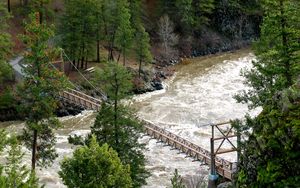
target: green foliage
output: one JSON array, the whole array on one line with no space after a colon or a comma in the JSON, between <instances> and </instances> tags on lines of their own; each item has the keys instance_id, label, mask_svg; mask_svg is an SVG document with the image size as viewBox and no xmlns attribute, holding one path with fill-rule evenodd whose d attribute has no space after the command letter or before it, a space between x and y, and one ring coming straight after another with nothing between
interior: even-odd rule
<instances>
[{"instance_id":1,"label":"green foliage","mask_svg":"<svg viewBox=\"0 0 300 188\"><path fill-rule=\"evenodd\" d=\"M0 164L0 188L13 188L17 187L22 188L36 188L40 187L38 184L38 180L35 176L35 174L30 172L25 165L22 165L22 160L24 156L24 154L21 150L21 146L18 142L15 136L8 138L7 134L2 130L0 130L1 141L0 144L0 153L2 153L2 149L6 146L5 145L9 146L9 149L7 146L8 152L8 156L6 157L6 161L4 165Z\"/></svg>"},{"instance_id":2,"label":"green foliage","mask_svg":"<svg viewBox=\"0 0 300 188\"><path fill-rule=\"evenodd\" d=\"M246 84L253 88L253 89L237 97L238 101L248 103L250 108L254 108L258 106L263 106L266 101L273 96L276 92L289 87L294 84L297 77L300 73L300 66L299 62L300 58L300 46L299 42L300 30L299 24L300 20L300 15L299 10L300 6L298 1L291 0L285 1L282 0L272 1L265 0L263 6L265 13L264 20L261 29L261 36L259 40L255 45L255 53L257 56L257 61L253 61L253 67L250 71L246 71L244 75L247 79Z\"/></svg>"},{"instance_id":3,"label":"green foliage","mask_svg":"<svg viewBox=\"0 0 300 188\"><path fill-rule=\"evenodd\" d=\"M97 0L89 0L85 1L79 0L65 0L65 12L61 19L60 33L62 37L61 41L61 45L65 50L68 55L74 63L76 62L78 63L77 67L79 68L79 63L81 63L81 68L83 68L83 63L87 61L89 57L93 55L95 44L96 38L99 34L97 30L99 26L99 10L96 10L101 8L101 1Z\"/></svg>"},{"instance_id":4,"label":"green foliage","mask_svg":"<svg viewBox=\"0 0 300 188\"><path fill-rule=\"evenodd\" d=\"M142 185L147 184L145 180L149 175L145 168L145 158L143 152L144 148L144 144L140 144L138 141L142 132L142 126L140 122L135 118L133 113L126 107L119 105L116 111L114 107L110 105L103 105L97 116L94 126L91 127L92 132L96 137L99 144L108 143L112 148L118 152L120 158L124 164L130 165L130 175L133 182L133 187L139 187Z\"/></svg>"},{"instance_id":5,"label":"green foliage","mask_svg":"<svg viewBox=\"0 0 300 188\"><path fill-rule=\"evenodd\" d=\"M108 56L108 60L113 61L114 59L113 52L115 47L119 47L119 48L122 54L123 52L123 57L125 57L127 51L130 47L132 43L133 33L134 32L132 27L130 10L129 9L129 4L127 0L119 0L113 1L105 0L103 5L103 15L102 15L104 22L103 21L104 27L104 34L105 38L104 43L108 44L107 45L107 48L109 52Z\"/></svg>"},{"instance_id":6,"label":"green foliage","mask_svg":"<svg viewBox=\"0 0 300 188\"><path fill-rule=\"evenodd\" d=\"M103 69L97 69L95 75L95 84L100 88L108 95L109 99L115 102L117 102L122 99L123 99L129 95L129 93L133 86L132 81L132 77L130 73L127 69L120 65L115 62L108 62Z\"/></svg>"},{"instance_id":7,"label":"green foliage","mask_svg":"<svg viewBox=\"0 0 300 188\"><path fill-rule=\"evenodd\" d=\"M1 66L0 73L0 83L3 84L3 81L7 80L11 80L13 78L13 74L12 67L5 61L0 60L0 68Z\"/></svg>"},{"instance_id":8,"label":"green foliage","mask_svg":"<svg viewBox=\"0 0 300 188\"><path fill-rule=\"evenodd\" d=\"M236 97L239 102L243 102L248 104L250 109L260 106L264 108L258 117L252 118L248 117L245 123L238 123L239 129L249 138L241 143L241 161L240 170L238 176L238 183L240 187L298 187L300 180L300 167L298 161L300 155L299 151L300 147L299 143L300 123L299 119L300 115L300 84L295 84L300 74L300 51L299 38L300 34L299 19L299 2L292 0L265 0L261 2L265 13L263 23L261 27L261 37L255 45L255 53L257 56L257 60L253 62L253 68L249 71L245 71L246 82L252 89Z\"/></svg>"},{"instance_id":9,"label":"green foliage","mask_svg":"<svg viewBox=\"0 0 300 188\"><path fill-rule=\"evenodd\" d=\"M34 131L37 131L37 147L36 151L37 151L36 159L37 165L43 167L47 167L51 166L53 162L58 156L58 155L55 148L56 140L55 135L53 131L60 127L61 127L61 125L57 118L52 117L48 117L48 119L46 120L41 120L38 122L30 122L28 119L26 122L26 127L23 131L21 138L25 144L26 148L32 149L32 143L35 136L34 135ZM35 121L37 120L33 120L31 121Z\"/></svg>"},{"instance_id":10,"label":"green foliage","mask_svg":"<svg viewBox=\"0 0 300 188\"><path fill-rule=\"evenodd\" d=\"M30 8L30 11L33 12L39 12L40 19L40 23L44 22L45 20L46 22L46 18L48 18L52 16L53 14L53 12L48 8L50 3L51 3L51 0L31 0L29 4Z\"/></svg>"},{"instance_id":11,"label":"green foliage","mask_svg":"<svg viewBox=\"0 0 300 188\"><path fill-rule=\"evenodd\" d=\"M38 165L45 166L50 165L57 155L55 152L55 139L53 129L59 128L60 124L56 117L55 119L53 114L57 107L57 94L67 86L65 77L51 66L51 62L57 53L57 51L48 47L48 41L51 36L53 36L53 30L44 24L39 24L36 15L32 14L30 17L30 22L25 25L26 34L22 38L30 51L25 54L24 60L25 66L24 70L25 76L23 85L18 90L18 95L21 100L21 111L26 118L26 126L22 137L27 147L32 149L32 169L34 169L36 161L38 161Z\"/></svg>"},{"instance_id":12,"label":"green foliage","mask_svg":"<svg viewBox=\"0 0 300 188\"><path fill-rule=\"evenodd\" d=\"M7 11L7 9L4 4L3 2L0 2L0 48L0 68L1 66L0 73L0 84L2 84L4 80L12 79L13 75L12 69L10 65L7 62L12 52L11 50L12 46L11 36L10 35L7 31L8 26L7 22L8 20L11 16Z\"/></svg>"},{"instance_id":13,"label":"green foliage","mask_svg":"<svg viewBox=\"0 0 300 188\"><path fill-rule=\"evenodd\" d=\"M179 174L177 169L176 168L173 176L171 179L172 187L173 188L185 188L187 187L183 184L183 180Z\"/></svg>"},{"instance_id":14,"label":"green foliage","mask_svg":"<svg viewBox=\"0 0 300 188\"><path fill-rule=\"evenodd\" d=\"M131 21L132 27L136 29L139 24L142 23L143 10L142 3L143 3L142 0L128 0L130 13L131 15Z\"/></svg>"},{"instance_id":15,"label":"green foliage","mask_svg":"<svg viewBox=\"0 0 300 188\"><path fill-rule=\"evenodd\" d=\"M8 19L12 17L11 16L7 11L7 8L6 8L4 3L2 2L0 2L0 16L1 14L0 21L0 26L1 24L0 31L0 59L3 60L7 60L8 56L11 54L11 50L12 44L11 46L11 41L10 37L12 37L7 33L8 25Z\"/></svg>"},{"instance_id":16,"label":"green foliage","mask_svg":"<svg viewBox=\"0 0 300 188\"><path fill-rule=\"evenodd\" d=\"M4 148L5 148L6 145L8 140L7 137L7 133L2 129L0 129L0 136L2 139L0 141L0 153L2 153Z\"/></svg>"},{"instance_id":17,"label":"green foliage","mask_svg":"<svg viewBox=\"0 0 300 188\"><path fill-rule=\"evenodd\" d=\"M16 103L15 99L16 100L12 93L13 92L9 89L7 89L2 93L0 95L0 110L2 110L16 107Z\"/></svg>"},{"instance_id":18,"label":"green foliage","mask_svg":"<svg viewBox=\"0 0 300 188\"><path fill-rule=\"evenodd\" d=\"M267 102L261 114L256 119L248 119L246 126L251 127L253 131L250 135L249 139L243 144L241 167L238 179L240 186L245 187L267 187L272 185L272 187L297 187L300 182L300 167L298 162L300 155L300 122L299 118L300 112L300 82L291 88L279 93L269 100Z\"/></svg>"},{"instance_id":19,"label":"green foliage","mask_svg":"<svg viewBox=\"0 0 300 188\"><path fill-rule=\"evenodd\" d=\"M150 39L149 35L145 30L145 29L141 24L136 31L136 37L135 35L136 40L135 49L138 61L139 61L139 76L140 76L142 68L142 63L144 62L148 63L152 61L152 56L151 52Z\"/></svg>"},{"instance_id":20,"label":"green foliage","mask_svg":"<svg viewBox=\"0 0 300 188\"><path fill-rule=\"evenodd\" d=\"M193 0L176 0L175 3L176 6L178 10L178 14L179 14L181 19L180 20L183 25L184 28L187 29L193 26L195 22L195 17L193 15L194 10L193 7Z\"/></svg>"},{"instance_id":21,"label":"green foliage","mask_svg":"<svg viewBox=\"0 0 300 188\"><path fill-rule=\"evenodd\" d=\"M64 184L70 187L77 187L84 188L82 187L101 188L128 188L132 187L132 181L129 175L130 173L130 169L129 165L124 166L118 156L117 152L106 144L100 147L97 142L95 137L92 135L89 145L80 147L75 150L72 158L65 158L61 163L61 171L58 173L63 180Z\"/></svg>"},{"instance_id":22,"label":"green foliage","mask_svg":"<svg viewBox=\"0 0 300 188\"><path fill-rule=\"evenodd\" d=\"M129 51L132 47L136 26L137 25L141 24L141 15L140 11L141 4L140 0L129 1L125 0L118 0L114 1L108 0L90 0L86 1L74 0L65 1L66 9L64 16L62 18L62 22L60 32L62 36L62 46L69 55L74 63L77 62L79 68L79 62L83 63L93 56L95 51L97 52L97 61L100 61L100 46L105 47L108 51L108 60L111 61L115 60L114 55L115 50L119 51L119 58L116 59L119 61L121 53L123 57L123 63L125 66L126 57Z\"/></svg>"},{"instance_id":23,"label":"green foliage","mask_svg":"<svg viewBox=\"0 0 300 188\"><path fill-rule=\"evenodd\" d=\"M130 165L130 175L133 182L133 187L140 187L146 183L145 179L150 175L145 168L145 158L143 152L144 148L144 144L140 144L138 141L143 130L141 123L138 120L130 109L120 104L120 100L125 98L129 93L132 87L131 76L125 68L111 61L102 72L96 71L96 79L98 84L107 94L112 103L110 104L103 104L97 116L94 126L91 127L92 134L96 136L97 140L100 145L106 143L110 145L113 149L117 151L122 162L126 164Z\"/></svg>"},{"instance_id":24,"label":"green foliage","mask_svg":"<svg viewBox=\"0 0 300 188\"><path fill-rule=\"evenodd\" d=\"M120 0L120 3L118 4L119 8L118 7L119 13L119 23L116 33L116 44L117 46L120 50L123 55L123 63L125 67L125 61L126 61L125 57L132 44L133 35L134 31L131 24L130 19L131 16L130 13L128 6L127 0Z\"/></svg>"},{"instance_id":25,"label":"green foliage","mask_svg":"<svg viewBox=\"0 0 300 188\"><path fill-rule=\"evenodd\" d=\"M195 9L196 19L195 17L196 23L196 27L200 28L202 24L208 25L210 20L209 17L209 16L213 11L215 7L214 2L216 0L197 0L195 3L196 11Z\"/></svg>"},{"instance_id":26,"label":"green foliage","mask_svg":"<svg viewBox=\"0 0 300 188\"><path fill-rule=\"evenodd\" d=\"M210 22L209 16L212 12L215 6L214 5L214 0L176 0L174 10L169 13L170 18L171 17L175 16L180 22L179 26L184 34L188 34L190 35L194 33L192 32L198 31L205 25L206 25Z\"/></svg>"}]
</instances>

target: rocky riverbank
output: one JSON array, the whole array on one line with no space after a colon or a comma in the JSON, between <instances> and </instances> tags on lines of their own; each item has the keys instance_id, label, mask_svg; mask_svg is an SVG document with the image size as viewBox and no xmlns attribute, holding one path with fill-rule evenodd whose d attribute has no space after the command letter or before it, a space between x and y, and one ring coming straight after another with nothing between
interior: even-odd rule
<instances>
[{"instance_id":1,"label":"rocky riverbank","mask_svg":"<svg viewBox=\"0 0 300 188\"><path fill-rule=\"evenodd\" d=\"M143 70L140 77L139 77L137 73L134 69L129 70L134 74L132 75L137 75L137 76L134 77L134 83L133 94L141 94L154 91L163 89L163 85L162 82L170 77L174 74L175 70L172 66L165 66L165 67L154 65L153 69L151 70Z\"/></svg>"}]
</instances>

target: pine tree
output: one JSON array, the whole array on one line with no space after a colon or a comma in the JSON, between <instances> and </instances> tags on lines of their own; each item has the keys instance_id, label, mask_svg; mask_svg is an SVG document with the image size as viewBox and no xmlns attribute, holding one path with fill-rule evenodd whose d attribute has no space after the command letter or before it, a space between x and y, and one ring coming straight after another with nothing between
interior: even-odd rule
<instances>
[{"instance_id":1,"label":"pine tree","mask_svg":"<svg viewBox=\"0 0 300 188\"><path fill-rule=\"evenodd\" d=\"M253 67L250 71L246 71L243 75L247 78L246 84L254 89L237 96L238 101L248 103L250 108L254 108L259 106L263 106L265 102L273 96L276 92L289 87L293 85L297 77L300 73L300 66L299 62L300 58L300 46L299 42L300 28L298 23L300 22L300 15L299 11L300 6L298 1L290 0L280 0L272 1L266 0L262 2L265 13L264 19L261 28L261 36L259 40L255 45L255 53L257 56L257 60L253 62Z\"/></svg>"},{"instance_id":2,"label":"pine tree","mask_svg":"<svg viewBox=\"0 0 300 188\"><path fill-rule=\"evenodd\" d=\"M25 188L36 188L40 187L38 184L38 180L35 176L34 172L32 173L27 169L26 165L22 165L24 154L21 150L21 146L16 137L14 136L8 138L7 133L2 130L0 130L1 141L0 144L0 154L5 146L9 146L8 153L5 164L0 164L0 188L12 188L16 187Z\"/></svg>"},{"instance_id":3,"label":"pine tree","mask_svg":"<svg viewBox=\"0 0 300 188\"><path fill-rule=\"evenodd\" d=\"M99 8L99 1L93 0L84 0L86 1L78 0L65 0L65 4L66 10L61 20L60 32L62 36L61 45L73 62L73 64L77 64L77 68L87 68L87 63L90 57L92 57L95 51L95 45L98 39L99 33L97 35L99 24L97 18L99 11L95 8Z\"/></svg>"},{"instance_id":4,"label":"pine tree","mask_svg":"<svg viewBox=\"0 0 300 188\"><path fill-rule=\"evenodd\" d=\"M292 0L264 0L262 6L264 10L264 19L261 28L261 35L259 40L255 45L255 53L257 56L257 60L253 62L253 68L244 74L251 89L236 97L239 102L243 102L248 104L249 108L253 108L261 106L264 110L255 118L247 117L247 121L243 123L238 121L235 125L248 137L241 144L241 153L238 178L239 187L295 187L299 182L300 178L298 159L300 155L299 150L299 131L300 127L299 116L300 113L299 108L300 84L295 84L300 74L300 51L299 38L300 34L299 19L299 2Z\"/></svg>"},{"instance_id":5,"label":"pine tree","mask_svg":"<svg viewBox=\"0 0 300 188\"><path fill-rule=\"evenodd\" d=\"M127 0L120 0L118 5L119 15L118 14L119 20L119 24L116 33L116 44L117 46L120 50L123 55L123 64L125 67L126 61L126 56L132 44L132 42L134 31L130 22L131 18L130 12L128 6L129 6Z\"/></svg>"},{"instance_id":6,"label":"pine tree","mask_svg":"<svg viewBox=\"0 0 300 188\"><path fill-rule=\"evenodd\" d=\"M21 107L22 111L26 118L26 125L22 137L27 147L32 150L32 169L34 172L37 163L41 166L49 166L57 156L55 149L55 138L53 130L60 126L59 120L55 118L53 114L57 107L57 94L67 86L63 74L54 69L51 65L51 61L56 51L48 47L48 41L51 36L53 36L53 30L44 24L39 24L39 18L38 14L30 14L30 22L25 25L26 34L21 37L29 50L24 57L24 62L26 66L24 69L25 76L23 85L19 88L18 95L22 102Z\"/></svg>"},{"instance_id":7,"label":"pine tree","mask_svg":"<svg viewBox=\"0 0 300 188\"><path fill-rule=\"evenodd\" d=\"M132 187L132 181L129 175L130 173L130 169L129 165L123 165L121 161L118 156L118 153L106 144L99 146L94 136L93 135L88 146L82 146L76 149L73 154L73 158L65 158L61 163L61 171L58 173L63 180L64 184L70 187L91 187L112 188L110 187L119 188L128 188Z\"/></svg>"},{"instance_id":8,"label":"pine tree","mask_svg":"<svg viewBox=\"0 0 300 188\"><path fill-rule=\"evenodd\" d=\"M240 169L238 175L238 182L240 187L266 187L270 186L275 187L297 187L300 182L299 160L300 154L300 122L299 118L300 112L300 78L297 85L296 84L290 88L279 92L267 101L263 110L258 117L254 119L248 118L246 123L241 125L247 128L243 134L250 136L246 141L242 143L242 151ZM248 130L249 126L252 130L249 134Z\"/></svg>"},{"instance_id":9,"label":"pine tree","mask_svg":"<svg viewBox=\"0 0 300 188\"><path fill-rule=\"evenodd\" d=\"M40 24L44 22L46 19L46 17L50 15L52 10L48 9L47 5L49 5L51 1L52 0L31 0L30 2L31 12L39 12L40 22Z\"/></svg>"},{"instance_id":10,"label":"pine tree","mask_svg":"<svg viewBox=\"0 0 300 188\"><path fill-rule=\"evenodd\" d=\"M135 31L141 22L142 24L142 17L143 13L142 15L143 9L142 4L142 0L128 0L129 5L129 9L131 17L131 24L134 29Z\"/></svg>"},{"instance_id":11,"label":"pine tree","mask_svg":"<svg viewBox=\"0 0 300 188\"><path fill-rule=\"evenodd\" d=\"M185 188L187 187L183 184L183 180L179 174L177 169L176 168L173 176L171 180L172 186L172 188Z\"/></svg>"},{"instance_id":12,"label":"pine tree","mask_svg":"<svg viewBox=\"0 0 300 188\"><path fill-rule=\"evenodd\" d=\"M120 14L120 10L121 6L118 6L121 0L112 1L108 0L104 0L103 4L102 15L103 22L104 28L104 33L105 37L104 42L105 46L108 51L108 61L114 61L114 53L116 37L116 33L119 25L119 20L120 20L119 16Z\"/></svg>"},{"instance_id":13,"label":"pine tree","mask_svg":"<svg viewBox=\"0 0 300 188\"><path fill-rule=\"evenodd\" d=\"M96 7L95 5L96 12L95 10L95 16L96 38L96 46L97 52L96 50L97 56L96 61L99 62L101 61L100 57L100 53L101 39L102 41L104 37L103 26L104 28L103 23L102 17L103 5L103 0L96 0L95 3Z\"/></svg>"},{"instance_id":14,"label":"pine tree","mask_svg":"<svg viewBox=\"0 0 300 188\"><path fill-rule=\"evenodd\" d=\"M137 57L139 64L139 77L140 77L142 69L142 63L145 62L150 62L152 59L151 51L150 40L149 34L145 31L145 29L141 24L140 27L137 29L135 39L136 37L136 41L135 48Z\"/></svg>"},{"instance_id":15,"label":"pine tree","mask_svg":"<svg viewBox=\"0 0 300 188\"><path fill-rule=\"evenodd\" d=\"M180 19L181 25L183 27L183 31L189 31L193 26L195 21L193 4L193 0L176 0L175 3L176 7L178 10L177 14Z\"/></svg>"},{"instance_id":16,"label":"pine tree","mask_svg":"<svg viewBox=\"0 0 300 188\"><path fill-rule=\"evenodd\" d=\"M0 21L0 68L1 66L0 73L0 83L2 86L3 80L12 79L13 75L12 69L10 65L7 62L12 52L11 50L12 48L12 43L10 34L7 33L8 24L7 23L8 19L12 16L7 12L7 10L5 7L3 2L0 2L0 16L1 14Z\"/></svg>"},{"instance_id":17,"label":"pine tree","mask_svg":"<svg viewBox=\"0 0 300 188\"><path fill-rule=\"evenodd\" d=\"M201 28L201 25L204 24L209 24L210 18L209 20L209 16L213 11L215 7L215 0L197 0L194 5L195 9L196 25L196 27Z\"/></svg>"},{"instance_id":18,"label":"pine tree","mask_svg":"<svg viewBox=\"0 0 300 188\"><path fill-rule=\"evenodd\" d=\"M133 182L133 187L139 187L147 183L145 180L149 175L148 171L145 168L145 158L143 153L144 149L144 144L140 144L138 140L143 129L141 124L130 109L120 104L120 100L128 96L129 92L132 87L132 78L125 68L115 63L110 62L104 70L104 71L95 73L98 77L96 79L99 86L104 86L102 88L107 94L112 104L103 104L97 116L95 123L91 128L92 132L96 137L99 144L108 143L113 149L117 151L122 162L126 164L130 165L130 175Z\"/></svg>"},{"instance_id":19,"label":"pine tree","mask_svg":"<svg viewBox=\"0 0 300 188\"><path fill-rule=\"evenodd\" d=\"M139 78L142 70L142 64L143 62L148 63L152 61L151 46L150 41L150 37L146 30L145 29L142 18L143 14L142 13L143 9L141 0L130 0L129 3L131 5L129 5L131 13L131 21L132 27L134 30L134 36L133 40L135 55L136 53L137 60L139 63Z\"/></svg>"}]
</instances>

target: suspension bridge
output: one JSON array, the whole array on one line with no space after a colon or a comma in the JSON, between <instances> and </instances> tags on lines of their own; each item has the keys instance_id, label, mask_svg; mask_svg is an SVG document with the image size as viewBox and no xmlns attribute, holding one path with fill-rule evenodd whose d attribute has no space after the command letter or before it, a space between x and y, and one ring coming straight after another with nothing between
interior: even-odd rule
<instances>
[{"instance_id":1,"label":"suspension bridge","mask_svg":"<svg viewBox=\"0 0 300 188\"><path fill-rule=\"evenodd\" d=\"M192 158L196 161L200 161L202 164L211 165L211 152L183 138L177 135L162 128L151 123L146 121L142 121L144 126L144 132L149 136L156 139L160 142L162 142L173 148L177 149L183 153ZM60 94L61 99L73 104L77 105L87 110L92 110L96 111L100 109L102 101L78 91L72 89L68 89ZM216 156L215 159L215 164L216 172L223 177L232 181L234 173L236 169L236 163L232 162ZM223 122L225 123L215 124L212 126L216 126L230 124L230 122ZM228 150L220 150L215 154L220 154L228 152ZM220 138L215 138L216 141Z\"/></svg>"},{"instance_id":2,"label":"suspension bridge","mask_svg":"<svg viewBox=\"0 0 300 188\"><path fill-rule=\"evenodd\" d=\"M218 174L226 179L232 180L234 175L236 171L236 163L229 161L215 155L233 151L237 151L232 149L228 150L219 150L222 144L226 139L231 142L227 139L233 136L223 134L224 137L217 138L213 138L212 141L219 140L223 140L217 151L212 154L211 152L181 137L158 126L146 121L142 120L144 127L144 132L149 136L175 149L177 149L181 152L194 159L194 161L199 161L203 164L210 165L212 166L212 161L213 163L214 169ZM60 100L66 101L70 103L81 107L87 110L97 111L101 108L101 104L106 101L106 97L104 93L98 90L77 68L70 60L63 50L62 52L71 65L74 67L85 80L88 83L101 94L101 99L96 98L88 95L81 91L77 89L73 89L69 88L59 94ZM23 58L18 58L10 62L10 63L17 73L21 75L21 68L17 63ZM219 130L218 126L223 125L227 125L231 122L225 122L223 123L215 124L211 124L212 127L216 126ZM57 68L50 63L56 70ZM215 151L213 148L211 151ZM71 81L70 83L74 85Z\"/></svg>"}]
</instances>

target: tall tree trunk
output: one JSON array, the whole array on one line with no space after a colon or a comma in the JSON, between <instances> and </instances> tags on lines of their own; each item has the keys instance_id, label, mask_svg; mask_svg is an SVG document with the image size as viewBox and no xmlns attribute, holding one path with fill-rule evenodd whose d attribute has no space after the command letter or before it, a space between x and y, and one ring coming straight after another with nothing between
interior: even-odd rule
<instances>
[{"instance_id":1,"label":"tall tree trunk","mask_svg":"<svg viewBox=\"0 0 300 188\"><path fill-rule=\"evenodd\" d=\"M126 54L125 56L125 51L123 51L123 66L125 66L126 62L126 56L125 58Z\"/></svg>"},{"instance_id":2,"label":"tall tree trunk","mask_svg":"<svg viewBox=\"0 0 300 188\"><path fill-rule=\"evenodd\" d=\"M86 51L85 62L85 69L87 69L88 59L88 53Z\"/></svg>"},{"instance_id":3,"label":"tall tree trunk","mask_svg":"<svg viewBox=\"0 0 300 188\"><path fill-rule=\"evenodd\" d=\"M280 6L281 26L282 44L284 51L283 59L285 66L285 71L284 73L286 78L287 84L286 82L286 87L288 87L292 85L293 84L292 82L291 67L290 60L288 52L288 42L286 30L287 23L286 22L284 9L283 0L280 0Z\"/></svg>"},{"instance_id":4,"label":"tall tree trunk","mask_svg":"<svg viewBox=\"0 0 300 188\"><path fill-rule=\"evenodd\" d=\"M84 63L84 56L82 56L81 60L81 64L80 68L83 69Z\"/></svg>"},{"instance_id":5,"label":"tall tree trunk","mask_svg":"<svg viewBox=\"0 0 300 188\"><path fill-rule=\"evenodd\" d=\"M83 68L84 53L84 47L85 49L84 44L82 44L82 45L79 56L77 69L80 69L80 67Z\"/></svg>"},{"instance_id":6,"label":"tall tree trunk","mask_svg":"<svg viewBox=\"0 0 300 188\"><path fill-rule=\"evenodd\" d=\"M43 11L42 13L43 5L43 1L40 1L40 9L39 14L40 24L44 23L43 22Z\"/></svg>"},{"instance_id":7,"label":"tall tree trunk","mask_svg":"<svg viewBox=\"0 0 300 188\"><path fill-rule=\"evenodd\" d=\"M142 61L140 58L139 65L139 78L141 77L140 74L141 75Z\"/></svg>"},{"instance_id":8,"label":"tall tree trunk","mask_svg":"<svg viewBox=\"0 0 300 188\"><path fill-rule=\"evenodd\" d=\"M119 53L117 60L117 62L118 64L121 56L121 53Z\"/></svg>"},{"instance_id":9,"label":"tall tree trunk","mask_svg":"<svg viewBox=\"0 0 300 188\"><path fill-rule=\"evenodd\" d=\"M78 57L77 62L76 68L79 69L80 67L80 57L79 59Z\"/></svg>"},{"instance_id":10,"label":"tall tree trunk","mask_svg":"<svg viewBox=\"0 0 300 188\"><path fill-rule=\"evenodd\" d=\"M33 133L32 148L32 167L31 169L33 173L35 171L37 156L37 140L38 132L36 128L34 128ZM37 77L40 78L41 76L41 69L40 65L36 64L37 66ZM37 85L39 88L40 83L41 82L37 81Z\"/></svg>"},{"instance_id":11,"label":"tall tree trunk","mask_svg":"<svg viewBox=\"0 0 300 188\"><path fill-rule=\"evenodd\" d=\"M34 130L33 131L33 135L32 150L32 167L31 169L33 173L35 171L37 156L37 134L38 134L36 129Z\"/></svg>"},{"instance_id":12,"label":"tall tree trunk","mask_svg":"<svg viewBox=\"0 0 300 188\"><path fill-rule=\"evenodd\" d=\"M100 40L97 40L97 62L100 62Z\"/></svg>"},{"instance_id":13,"label":"tall tree trunk","mask_svg":"<svg viewBox=\"0 0 300 188\"><path fill-rule=\"evenodd\" d=\"M111 44L110 43L109 48L108 61L114 61L113 52L113 46L112 48L113 44Z\"/></svg>"},{"instance_id":14,"label":"tall tree trunk","mask_svg":"<svg viewBox=\"0 0 300 188\"><path fill-rule=\"evenodd\" d=\"M97 45L96 43L97 47L97 60L95 61L100 62L100 22L99 24L100 20L100 16L98 11L96 16L97 22L97 32L96 30L97 34Z\"/></svg>"},{"instance_id":15,"label":"tall tree trunk","mask_svg":"<svg viewBox=\"0 0 300 188\"><path fill-rule=\"evenodd\" d=\"M117 73L115 73L115 79L116 85L115 92L114 107L114 123L115 133L114 137L115 135L115 140L117 148L117 152L120 152L118 151L119 145L119 137L118 130L119 132L118 123L118 96L119 89L118 84Z\"/></svg>"},{"instance_id":16,"label":"tall tree trunk","mask_svg":"<svg viewBox=\"0 0 300 188\"><path fill-rule=\"evenodd\" d=\"M11 12L11 5L10 0L7 0L7 6L8 12Z\"/></svg>"},{"instance_id":17,"label":"tall tree trunk","mask_svg":"<svg viewBox=\"0 0 300 188\"><path fill-rule=\"evenodd\" d=\"M109 51L110 51L109 54L108 60L110 61L114 61L113 50L114 46L115 34L116 33L112 34L112 37L110 42Z\"/></svg>"},{"instance_id":18,"label":"tall tree trunk","mask_svg":"<svg viewBox=\"0 0 300 188\"><path fill-rule=\"evenodd\" d=\"M41 10L39 13L40 17L39 22L41 25L43 22L43 14Z\"/></svg>"}]
</instances>

